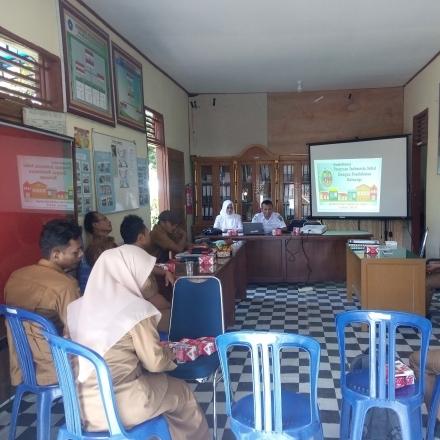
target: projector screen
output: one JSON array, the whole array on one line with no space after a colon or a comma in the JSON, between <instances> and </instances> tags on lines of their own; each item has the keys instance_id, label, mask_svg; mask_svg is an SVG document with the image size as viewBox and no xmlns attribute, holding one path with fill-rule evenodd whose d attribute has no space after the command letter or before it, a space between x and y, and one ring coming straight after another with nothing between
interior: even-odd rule
<instances>
[{"instance_id":1,"label":"projector screen","mask_svg":"<svg viewBox=\"0 0 440 440\"><path fill-rule=\"evenodd\" d=\"M407 136L392 137L325 143L309 144L309 151L311 178L311 216L321 218L407 218Z\"/></svg>"}]
</instances>

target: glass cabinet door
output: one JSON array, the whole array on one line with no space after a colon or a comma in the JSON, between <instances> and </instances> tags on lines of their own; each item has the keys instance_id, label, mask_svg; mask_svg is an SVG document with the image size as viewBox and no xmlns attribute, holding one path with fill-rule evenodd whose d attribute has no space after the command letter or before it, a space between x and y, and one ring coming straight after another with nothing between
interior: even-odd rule
<instances>
[{"instance_id":1,"label":"glass cabinet door","mask_svg":"<svg viewBox=\"0 0 440 440\"><path fill-rule=\"evenodd\" d=\"M202 165L201 168L201 213L202 219L206 221L213 220L214 213L213 210L213 167L210 165Z\"/></svg>"},{"instance_id":2,"label":"glass cabinet door","mask_svg":"<svg viewBox=\"0 0 440 440\"><path fill-rule=\"evenodd\" d=\"M250 164L240 164L240 174L239 191L241 210L242 221L251 221L253 214L254 191L253 184L253 166Z\"/></svg>"},{"instance_id":3,"label":"glass cabinet door","mask_svg":"<svg viewBox=\"0 0 440 440\"><path fill-rule=\"evenodd\" d=\"M261 205L262 201L268 199L272 200L272 165L263 163L258 165L257 170L258 168L258 184L257 182L258 187L256 192L258 197L257 204L259 206Z\"/></svg>"},{"instance_id":4,"label":"glass cabinet door","mask_svg":"<svg viewBox=\"0 0 440 440\"><path fill-rule=\"evenodd\" d=\"M301 163L302 173L301 196L301 206L302 218L306 218L310 216L310 171L308 163Z\"/></svg>"},{"instance_id":5,"label":"glass cabinet door","mask_svg":"<svg viewBox=\"0 0 440 440\"><path fill-rule=\"evenodd\" d=\"M295 217L295 168L294 164L281 164L281 190L282 210L281 214L286 221L291 220Z\"/></svg>"},{"instance_id":6,"label":"glass cabinet door","mask_svg":"<svg viewBox=\"0 0 440 440\"><path fill-rule=\"evenodd\" d=\"M229 165L219 165L219 198L220 210L222 205L225 200L232 200L232 195L231 191L232 187L231 166Z\"/></svg>"}]
</instances>

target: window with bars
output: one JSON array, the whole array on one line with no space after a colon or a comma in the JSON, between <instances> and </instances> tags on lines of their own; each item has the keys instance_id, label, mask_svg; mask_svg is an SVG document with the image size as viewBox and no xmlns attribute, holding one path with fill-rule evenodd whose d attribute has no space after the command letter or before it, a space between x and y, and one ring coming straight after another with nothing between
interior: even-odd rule
<instances>
[{"instance_id":1,"label":"window with bars","mask_svg":"<svg viewBox=\"0 0 440 440\"><path fill-rule=\"evenodd\" d=\"M59 58L28 42L0 27L0 115L13 119L17 119L16 111L20 110L20 120L21 118L21 107L26 106L52 110L62 111L62 95L60 65Z\"/></svg>"}]
</instances>

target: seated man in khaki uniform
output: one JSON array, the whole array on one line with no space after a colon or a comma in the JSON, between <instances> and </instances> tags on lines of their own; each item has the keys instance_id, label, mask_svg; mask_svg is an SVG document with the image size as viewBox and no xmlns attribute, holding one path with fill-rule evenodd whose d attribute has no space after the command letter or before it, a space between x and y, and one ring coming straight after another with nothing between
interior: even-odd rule
<instances>
[{"instance_id":1,"label":"seated man in khaki uniform","mask_svg":"<svg viewBox=\"0 0 440 440\"><path fill-rule=\"evenodd\" d=\"M154 266L153 270L147 279L145 284L141 290L143 297L155 306L161 313L161 318L157 326L158 331L168 332L170 319L171 307L170 303L159 291L155 276L164 277L164 281L165 286L174 284L175 279L172 273L157 266ZM125 244L133 245L142 248L145 252L150 243L150 234L142 219L136 215L127 215L121 223L120 232Z\"/></svg>"},{"instance_id":2,"label":"seated man in khaki uniform","mask_svg":"<svg viewBox=\"0 0 440 440\"><path fill-rule=\"evenodd\" d=\"M79 288L76 279L66 273L76 268L83 254L82 250L81 229L78 225L64 219L56 219L49 222L43 226L39 244L42 258L36 264L19 269L13 272L5 286L5 302L9 305L26 309L44 316L52 321L57 328L60 334L62 334L66 323L67 305L79 297ZM36 367L37 381L40 385L45 385L57 383L57 378L52 363L52 357L48 346L38 332L29 327L29 339ZM11 383L15 386L21 383L21 374L17 359L13 340L8 328L8 340L10 359L10 367Z\"/></svg>"},{"instance_id":3,"label":"seated man in khaki uniform","mask_svg":"<svg viewBox=\"0 0 440 440\"><path fill-rule=\"evenodd\" d=\"M186 233L179 225L179 221L175 214L168 210L159 213L158 222L153 228L150 234L150 243L147 248L147 252L157 258L157 262L162 263L169 261L169 252L178 253L183 251L186 247L186 242L187 238Z\"/></svg>"}]
</instances>

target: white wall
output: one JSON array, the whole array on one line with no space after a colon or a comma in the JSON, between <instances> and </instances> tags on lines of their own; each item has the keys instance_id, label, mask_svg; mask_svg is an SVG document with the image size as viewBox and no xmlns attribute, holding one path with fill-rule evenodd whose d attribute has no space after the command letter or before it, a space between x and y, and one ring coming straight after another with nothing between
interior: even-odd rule
<instances>
[{"instance_id":1,"label":"white wall","mask_svg":"<svg viewBox=\"0 0 440 440\"><path fill-rule=\"evenodd\" d=\"M261 144L267 146L267 95L263 93L257 94L209 94L199 95L188 100L197 103L197 109L189 106L190 114L191 142L191 155L222 156L235 155L242 152L245 147L251 144ZM215 105L212 104L215 98Z\"/></svg>"},{"instance_id":2,"label":"white wall","mask_svg":"<svg viewBox=\"0 0 440 440\"><path fill-rule=\"evenodd\" d=\"M140 62L143 66L144 98L145 105L163 114L165 125L165 138L167 146L185 152L185 181L190 183L189 137L188 116L188 98L186 92L142 57L109 29L101 23L75 0L69 2L88 18L97 23L99 27L110 35L110 39ZM7 2L7 7L3 8L0 18L0 26L62 58L62 48L58 0L16 0ZM94 129L99 132L113 136L136 141L138 156L143 157L147 155L145 135L141 132L119 125L112 127L78 116L67 114L67 136L73 136L75 126L89 130ZM123 217L131 212L125 211L108 215L113 224L115 238L120 242L119 226ZM149 223L149 208L132 211L141 216Z\"/></svg>"},{"instance_id":3,"label":"white wall","mask_svg":"<svg viewBox=\"0 0 440 440\"><path fill-rule=\"evenodd\" d=\"M440 58L439 56L432 62L420 73L404 88L404 129L407 134L412 132L413 117L428 107L428 141L427 150L426 191L426 224L429 229L429 235L427 245L427 258L440 257L440 210L439 206L440 198L440 175L437 175L439 139L439 95L440 73Z\"/></svg>"}]
</instances>

